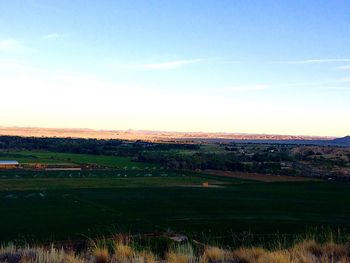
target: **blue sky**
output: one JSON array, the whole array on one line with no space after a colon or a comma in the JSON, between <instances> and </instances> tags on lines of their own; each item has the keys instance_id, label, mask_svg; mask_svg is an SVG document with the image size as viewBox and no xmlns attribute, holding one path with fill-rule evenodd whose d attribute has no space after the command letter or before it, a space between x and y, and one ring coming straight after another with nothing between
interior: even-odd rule
<instances>
[{"instance_id":1,"label":"blue sky","mask_svg":"<svg viewBox=\"0 0 350 263\"><path fill-rule=\"evenodd\" d=\"M0 126L81 127L100 129L131 129L292 134L342 136L350 133L350 2L345 0L319 1L276 0L256 1L249 0L205 1L88 1L0 0L0 91L5 100L0 105Z\"/></svg>"}]
</instances>

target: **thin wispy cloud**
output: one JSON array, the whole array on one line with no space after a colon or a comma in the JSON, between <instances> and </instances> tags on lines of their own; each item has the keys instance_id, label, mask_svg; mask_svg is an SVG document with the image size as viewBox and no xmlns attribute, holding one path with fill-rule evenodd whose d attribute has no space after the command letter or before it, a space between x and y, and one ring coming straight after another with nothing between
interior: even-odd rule
<instances>
[{"instance_id":1,"label":"thin wispy cloud","mask_svg":"<svg viewBox=\"0 0 350 263\"><path fill-rule=\"evenodd\" d=\"M243 85L231 86L223 88L219 91L224 92L248 92L265 90L271 87L270 85L264 84L255 84L253 85Z\"/></svg>"},{"instance_id":2,"label":"thin wispy cloud","mask_svg":"<svg viewBox=\"0 0 350 263\"><path fill-rule=\"evenodd\" d=\"M298 60L280 61L274 61L271 63L284 64L314 64L331 63L337 63L346 62L350 62L350 58L331 58L329 59L314 59Z\"/></svg>"},{"instance_id":3,"label":"thin wispy cloud","mask_svg":"<svg viewBox=\"0 0 350 263\"><path fill-rule=\"evenodd\" d=\"M335 83L346 83L350 82L350 77L344 77L346 78L341 78L336 80Z\"/></svg>"},{"instance_id":4,"label":"thin wispy cloud","mask_svg":"<svg viewBox=\"0 0 350 263\"><path fill-rule=\"evenodd\" d=\"M213 61L216 61L221 64L238 64L242 63L242 61L236 60L227 60L226 60L217 59Z\"/></svg>"},{"instance_id":5,"label":"thin wispy cloud","mask_svg":"<svg viewBox=\"0 0 350 263\"><path fill-rule=\"evenodd\" d=\"M177 60L161 62L153 63L136 64L132 65L127 65L121 67L127 69L146 70L162 70L177 69L187 65L196 64L201 63L205 61L204 59L184 59L180 60Z\"/></svg>"},{"instance_id":6,"label":"thin wispy cloud","mask_svg":"<svg viewBox=\"0 0 350 263\"><path fill-rule=\"evenodd\" d=\"M8 39L4 39L0 40L0 52L5 53L17 53L29 51L33 51L34 49L31 48L26 46L19 41L15 39L11 38L6 38Z\"/></svg>"},{"instance_id":7,"label":"thin wispy cloud","mask_svg":"<svg viewBox=\"0 0 350 263\"><path fill-rule=\"evenodd\" d=\"M350 77L346 77L344 78L332 79L332 80L316 82L307 82L293 83L278 85L275 86L284 87L309 87L313 86L313 87L317 86L321 87L322 86L332 86L335 84L343 83L347 83L350 82Z\"/></svg>"},{"instance_id":8,"label":"thin wispy cloud","mask_svg":"<svg viewBox=\"0 0 350 263\"><path fill-rule=\"evenodd\" d=\"M65 38L69 36L69 34L53 33L49 33L51 34L48 34L41 36L41 39L48 40L54 39Z\"/></svg>"},{"instance_id":9,"label":"thin wispy cloud","mask_svg":"<svg viewBox=\"0 0 350 263\"><path fill-rule=\"evenodd\" d=\"M348 86L350 82L350 77L345 77L347 78L343 78L335 79L321 82L302 82L288 83L272 84L274 85L268 84L259 84L239 85L235 85L222 88L216 91L225 92L248 92L261 91L271 89L275 89L273 90L284 88L305 88L335 90L350 90L350 86Z\"/></svg>"},{"instance_id":10,"label":"thin wispy cloud","mask_svg":"<svg viewBox=\"0 0 350 263\"><path fill-rule=\"evenodd\" d=\"M270 84L269 88L277 90L278 89L286 89L294 88L298 90L302 89L303 90L307 90L315 92L320 91L350 91L350 76L345 78L331 79L331 80L316 82L303 82L287 83L283 83L271 85Z\"/></svg>"},{"instance_id":11,"label":"thin wispy cloud","mask_svg":"<svg viewBox=\"0 0 350 263\"><path fill-rule=\"evenodd\" d=\"M350 91L350 87L340 86L335 86L337 87L332 87L332 90L345 91Z\"/></svg>"},{"instance_id":12,"label":"thin wispy cloud","mask_svg":"<svg viewBox=\"0 0 350 263\"><path fill-rule=\"evenodd\" d=\"M350 70L350 65L345 65L347 66L341 66L335 68L338 70Z\"/></svg>"}]
</instances>

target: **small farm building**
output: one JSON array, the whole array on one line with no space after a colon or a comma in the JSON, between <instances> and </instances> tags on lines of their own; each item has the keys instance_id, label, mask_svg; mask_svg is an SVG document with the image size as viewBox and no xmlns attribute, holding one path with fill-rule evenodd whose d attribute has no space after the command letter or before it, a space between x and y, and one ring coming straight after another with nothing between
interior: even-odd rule
<instances>
[{"instance_id":1,"label":"small farm building","mask_svg":"<svg viewBox=\"0 0 350 263\"><path fill-rule=\"evenodd\" d=\"M0 169L9 169L18 168L20 166L18 162L16 161L10 161L6 160L4 161L0 160Z\"/></svg>"}]
</instances>

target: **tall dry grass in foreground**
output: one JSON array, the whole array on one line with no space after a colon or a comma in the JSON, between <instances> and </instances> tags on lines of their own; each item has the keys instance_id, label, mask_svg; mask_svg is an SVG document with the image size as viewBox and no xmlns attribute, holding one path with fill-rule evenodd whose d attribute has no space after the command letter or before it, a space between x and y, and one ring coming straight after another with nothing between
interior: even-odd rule
<instances>
[{"instance_id":1,"label":"tall dry grass in foreground","mask_svg":"<svg viewBox=\"0 0 350 263\"><path fill-rule=\"evenodd\" d=\"M284 249L268 250L256 247L246 248L242 248L231 250L210 246L195 249L190 243L176 245L166 252L163 259L159 258L150 251L137 249L133 247L130 243L120 240L116 240L111 243L94 243L85 251L78 255L73 251L69 251L52 247L48 248L38 247L33 247L19 248L12 246L0 247L0 262L13 263L158 263L262 263L346 263L350 263L350 244L337 244L333 242L329 242L322 244L317 243L313 240L307 240L299 243L290 248Z\"/></svg>"}]
</instances>

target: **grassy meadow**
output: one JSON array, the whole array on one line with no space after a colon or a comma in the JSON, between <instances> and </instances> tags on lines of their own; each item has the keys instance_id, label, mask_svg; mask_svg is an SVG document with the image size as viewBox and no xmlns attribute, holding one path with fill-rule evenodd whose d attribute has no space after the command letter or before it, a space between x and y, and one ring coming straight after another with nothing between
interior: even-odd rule
<instances>
[{"instance_id":1,"label":"grassy meadow","mask_svg":"<svg viewBox=\"0 0 350 263\"><path fill-rule=\"evenodd\" d=\"M103 166L113 168L124 168L128 169L149 168L155 168L160 165L155 164L151 164L136 162L127 157L112 156L102 155L78 154L74 153L68 153L36 151L9 151L5 152L0 152L0 160L16 160L21 163L62 163L75 165L84 164L90 164Z\"/></svg>"},{"instance_id":2,"label":"grassy meadow","mask_svg":"<svg viewBox=\"0 0 350 263\"><path fill-rule=\"evenodd\" d=\"M119 233L141 234L150 233L184 233L191 239L213 245L226 245L232 247L275 244L276 238L286 246L293 244L302 235L312 235L312 239L321 240L325 233L336 233L343 241L350 229L350 207L348 203L350 196L350 184L329 181L310 181L266 182L210 175L204 172L166 169L156 164L136 162L130 157L49 152L39 151L9 151L1 153L1 159L15 159L22 163L64 163L70 165L93 164L102 168L77 171L49 171L32 169L0 170L0 208L1 214L0 241L20 243L33 242L53 242L63 240L77 240L102 236L109 236ZM208 151L219 150L211 148L207 145ZM206 182L210 183L207 188L202 185Z\"/></svg>"},{"instance_id":3,"label":"grassy meadow","mask_svg":"<svg viewBox=\"0 0 350 263\"><path fill-rule=\"evenodd\" d=\"M115 232L138 233L173 231L187 234L203 240L207 238L213 241L229 243L233 245L246 242L258 243L273 239L275 235L290 237L316 229L341 229L346 232L350 225L350 207L348 203L350 196L350 185L332 182L287 182L269 183L240 180L215 177L195 174L174 173L170 176L152 175L145 173L141 176L122 176L112 175L101 177L69 177L59 178L52 175L45 178L36 178L30 177L0 179L0 202L1 220L0 231L2 240L7 241L19 239L47 240L79 239L86 236L108 235ZM202 187L202 182L209 182L210 187Z\"/></svg>"}]
</instances>

